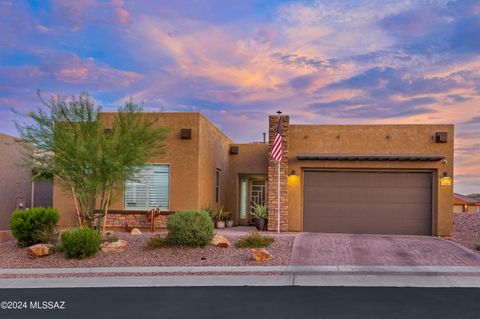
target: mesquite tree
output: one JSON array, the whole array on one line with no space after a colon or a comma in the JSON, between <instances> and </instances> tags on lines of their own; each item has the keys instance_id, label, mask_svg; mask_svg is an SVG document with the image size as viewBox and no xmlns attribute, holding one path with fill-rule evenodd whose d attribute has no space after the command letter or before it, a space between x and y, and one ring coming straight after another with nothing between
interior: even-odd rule
<instances>
[{"instance_id":1,"label":"mesquite tree","mask_svg":"<svg viewBox=\"0 0 480 319\"><path fill-rule=\"evenodd\" d=\"M109 204L122 186L125 179L132 178L149 158L164 152L164 146L162 142L168 134L168 129L157 125L155 116L146 115L141 106L129 101L115 113L101 113L101 109L86 93L69 99L59 96L53 96L48 102L41 99L42 105L36 111L25 114L26 120L21 123L16 123L20 136L19 142L24 146L26 159L37 172L53 175L56 181L71 191L76 210L79 225L93 227L100 231L102 224L104 230Z\"/></svg>"}]
</instances>

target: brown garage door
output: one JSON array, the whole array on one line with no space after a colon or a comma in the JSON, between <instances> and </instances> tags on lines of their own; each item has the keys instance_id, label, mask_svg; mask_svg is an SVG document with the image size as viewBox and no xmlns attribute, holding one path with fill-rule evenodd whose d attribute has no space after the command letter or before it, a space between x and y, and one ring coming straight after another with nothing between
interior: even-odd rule
<instances>
[{"instance_id":1,"label":"brown garage door","mask_svg":"<svg viewBox=\"0 0 480 319\"><path fill-rule=\"evenodd\" d=\"M361 172L305 171L304 178L304 231L309 232L384 234L402 234L431 235L432 221L432 175L428 173L380 172Z\"/></svg>"}]
</instances>

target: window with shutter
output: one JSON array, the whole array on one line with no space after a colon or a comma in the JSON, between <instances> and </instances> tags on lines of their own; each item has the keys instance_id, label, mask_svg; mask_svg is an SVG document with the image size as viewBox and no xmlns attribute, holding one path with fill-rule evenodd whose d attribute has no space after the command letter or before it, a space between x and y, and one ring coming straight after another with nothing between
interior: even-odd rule
<instances>
[{"instance_id":1,"label":"window with shutter","mask_svg":"<svg viewBox=\"0 0 480 319\"><path fill-rule=\"evenodd\" d=\"M169 184L170 166L167 164L147 164L132 178L125 181L125 208L132 209L147 209L159 207L163 210L169 210Z\"/></svg>"}]
</instances>

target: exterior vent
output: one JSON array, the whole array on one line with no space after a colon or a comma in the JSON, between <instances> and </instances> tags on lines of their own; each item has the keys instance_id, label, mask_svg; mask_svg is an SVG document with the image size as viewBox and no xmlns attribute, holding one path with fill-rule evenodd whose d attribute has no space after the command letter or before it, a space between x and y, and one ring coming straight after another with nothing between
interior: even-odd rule
<instances>
[{"instance_id":1,"label":"exterior vent","mask_svg":"<svg viewBox=\"0 0 480 319\"><path fill-rule=\"evenodd\" d=\"M181 139L189 139L193 138L190 136L192 135L191 133L191 129L190 129L185 128L181 129L180 133Z\"/></svg>"},{"instance_id":2,"label":"exterior vent","mask_svg":"<svg viewBox=\"0 0 480 319\"><path fill-rule=\"evenodd\" d=\"M446 132L436 132L435 135L435 143L447 143L448 139L448 133Z\"/></svg>"},{"instance_id":3,"label":"exterior vent","mask_svg":"<svg viewBox=\"0 0 480 319\"><path fill-rule=\"evenodd\" d=\"M231 146L230 149L230 154L231 154L235 155L239 153L239 147L237 146Z\"/></svg>"}]
</instances>

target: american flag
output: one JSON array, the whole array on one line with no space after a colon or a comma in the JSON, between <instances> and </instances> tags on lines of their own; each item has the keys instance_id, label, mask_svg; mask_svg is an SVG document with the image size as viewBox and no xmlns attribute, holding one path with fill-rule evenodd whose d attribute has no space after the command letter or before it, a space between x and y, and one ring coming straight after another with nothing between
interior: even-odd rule
<instances>
[{"instance_id":1,"label":"american flag","mask_svg":"<svg viewBox=\"0 0 480 319\"><path fill-rule=\"evenodd\" d=\"M282 158L282 125L281 116L279 116L279 120L275 135L272 152L272 157L273 157L275 161L280 162Z\"/></svg>"}]
</instances>

